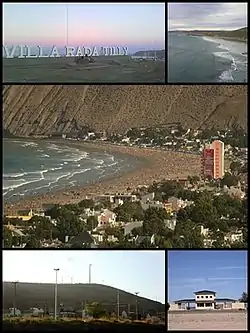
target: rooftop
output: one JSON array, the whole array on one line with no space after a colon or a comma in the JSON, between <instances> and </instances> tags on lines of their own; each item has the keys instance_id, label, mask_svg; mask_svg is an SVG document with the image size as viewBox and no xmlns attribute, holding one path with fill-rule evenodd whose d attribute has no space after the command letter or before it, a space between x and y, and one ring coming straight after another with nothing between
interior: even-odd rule
<instances>
[{"instance_id":1,"label":"rooftop","mask_svg":"<svg viewBox=\"0 0 250 333\"><path fill-rule=\"evenodd\" d=\"M195 295L200 294L214 294L215 296L216 292L215 291L203 290L195 292L194 293Z\"/></svg>"},{"instance_id":2,"label":"rooftop","mask_svg":"<svg viewBox=\"0 0 250 333\"><path fill-rule=\"evenodd\" d=\"M235 299L227 298L215 298L215 300L214 301L219 303L230 302L236 302L236 300ZM196 303L196 300L194 299L182 299L174 301L175 304L182 303ZM213 301L207 299L207 300L205 299L200 302L206 302L204 301L211 302Z\"/></svg>"}]
</instances>

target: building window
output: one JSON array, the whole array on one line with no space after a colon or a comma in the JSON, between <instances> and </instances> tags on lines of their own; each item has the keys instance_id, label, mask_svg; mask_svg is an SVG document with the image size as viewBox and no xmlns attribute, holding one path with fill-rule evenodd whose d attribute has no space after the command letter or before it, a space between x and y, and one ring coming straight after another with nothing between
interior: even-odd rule
<instances>
[{"instance_id":1,"label":"building window","mask_svg":"<svg viewBox=\"0 0 250 333\"><path fill-rule=\"evenodd\" d=\"M197 307L204 307L204 303L197 303Z\"/></svg>"},{"instance_id":2,"label":"building window","mask_svg":"<svg viewBox=\"0 0 250 333\"><path fill-rule=\"evenodd\" d=\"M212 307L212 303L205 303L205 306L208 307Z\"/></svg>"},{"instance_id":3,"label":"building window","mask_svg":"<svg viewBox=\"0 0 250 333\"><path fill-rule=\"evenodd\" d=\"M208 298L208 296L204 296L207 298Z\"/></svg>"},{"instance_id":4,"label":"building window","mask_svg":"<svg viewBox=\"0 0 250 333\"><path fill-rule=\"evenodd\" d=\"M210 296L210 298L213 298L213 296Z\"/></svg>"},{"instance_id":5,"label":"building window","mask_svg":"<svg viewBox=\"0 0 250 333\"><path fill-rule=\"evenodd\" d=\"M204 298L203 294L201 297L202 298Z\"/></svg>"},{"instance_id":6,"label":"building window","mask_svg":"<svg viewBox=\"0 0 250 333\"><path fill-rule=\"evenodd\" d=\"M199 297L200 296L197 296L197 300Z\"/></svg>"}]
</instances>

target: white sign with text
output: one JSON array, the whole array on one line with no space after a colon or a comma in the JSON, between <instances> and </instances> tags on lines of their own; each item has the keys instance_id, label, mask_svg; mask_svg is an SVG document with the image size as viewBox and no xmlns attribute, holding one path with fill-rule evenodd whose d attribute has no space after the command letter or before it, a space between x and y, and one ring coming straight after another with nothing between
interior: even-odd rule
<instances>
[{"instance_id":1,"label":"white sign with text","mask_svg":"<svg viewBox=\"0 0 250 333\"><path fill-rule=\"evenodd\" d=\"M44 52L43 47L39 45L35 47L30 45L15 45L11 47L3 45L3 49L4 53L3 57L8 58L44 58L67 57L72 57L95 56L124 56L128 55L128 48L125 46L112 46L92 47L78 46L80 47L68 46L64 47L65 52L59 52L60 48L53 46L49 52Z\"/></svg>"}]
</instances>

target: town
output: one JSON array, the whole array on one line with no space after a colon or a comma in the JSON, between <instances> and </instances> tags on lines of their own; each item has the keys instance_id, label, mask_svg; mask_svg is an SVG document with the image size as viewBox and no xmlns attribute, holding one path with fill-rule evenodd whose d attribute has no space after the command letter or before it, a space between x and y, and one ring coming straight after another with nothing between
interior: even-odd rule
<instances>
[{"instance_id":1,"label":"town","mask_svg":"<svg viewBox=\"0 0 250 333\"><path fill-rule=\"evenodd\" d=\"M64 139L92 142L94 141L119 145L134 146L185 152L201 156L201 174L183 179L164 179L160 182L139 186L133 191L128 188L126 193L106 193L96 196L88 196L79 199L79 203L66 205L44 204L42 210L31 209L10 214L5 211L4 222L4 247L53 248L187 248L247 248L247 193L248 189L247 178L247 135L244 130L236 126L231 129L220 130L212 129L201 130L185 129L178 123L158 127L142 128L131 128L125 135L94 131L87 126L80 130L62 135L55 133L52 138L60 137Z\"/></svg>"}]
</instances>

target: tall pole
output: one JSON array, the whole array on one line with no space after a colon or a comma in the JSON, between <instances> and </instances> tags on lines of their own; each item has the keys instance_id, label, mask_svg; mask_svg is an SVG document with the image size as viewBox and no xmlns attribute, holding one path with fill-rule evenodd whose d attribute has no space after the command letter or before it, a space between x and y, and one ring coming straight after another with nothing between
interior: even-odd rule
<instances>
[{"instance_id":1,"label":"tall pole","mask_svg":"<svg viewBox=\"0 0 250 333\"><path fill-rule=\"evenodd\" d=\"M91 284L91 270L92 264L89 264L89 284Z\"/></svg>"},{"instance_id":2,"label":"tall pole","mask_svg":"<svg viewBox=\"0 0 250 333\"><path fill-rule=\"evenodd\" d=\"M55 306L54 313L55 311L54 316L55 321L57 318L57 300L58 302L57 297L57 291L58 293L57 288L57 276L58 272L60 269L58 268L53 270L56 272L55 290Z\"/></svg>"},{"instance_id":3,"label":"tall pole","mask_svg":"<svg viewBox=\"0 0 250 333\"><path fill-rule=\"evenodd\" d=\"M119 321L120 307L120 297L119 290L117 290L117 318Z\"/></svg>"},{"instance_id":4,"label":"tall pole","mask_svg":"<svg viewBox=\"0 0 250 333\"><path fill-rule=\"evenodd\" d=\"M139 293L140 292L135 292L136 298L136 320L138 320L138 301L137 297Z\"/></svg>"},{"instance_id":5,"label":"tall pole","mask_svg":"<svg viewBox=\"0 0 250 333\"><path fill-rule=\"evenodd\" d=\"M13 295L13 302L14 314L14 318L16 315L16 300L17 288L17 284L18 282L16 281L14 282L12 282L14 286Z\"/></svg>"},{"instance_id":6,"label":"tall pole","mask_svg":"<svg viewBox=\"0 0 250 333\"><path fill-rule=\"evenodd\" d=\"M66 46L68 46L68 4L66 4Z\"/></svg>"}]
</instances>

